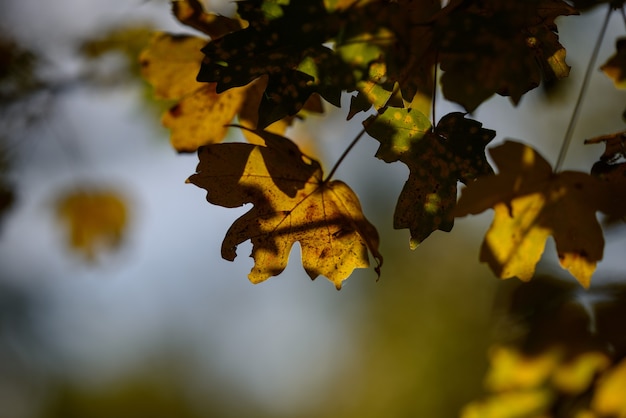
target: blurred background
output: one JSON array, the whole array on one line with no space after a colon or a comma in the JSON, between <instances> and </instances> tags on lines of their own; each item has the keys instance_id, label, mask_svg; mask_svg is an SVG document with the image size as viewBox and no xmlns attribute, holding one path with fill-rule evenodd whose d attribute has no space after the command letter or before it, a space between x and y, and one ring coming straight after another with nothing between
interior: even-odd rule
<instances>
[{"instance_id":1,"label":"blurred background","mask_svg":"<svg viewBox=\"0 0 626 418\"><path fill-rule=\"evenodd\" d=\"M204 191L184 182L197 165L196 155L176 154L158 120L166 105L152 101L150 87L139 77L136 57L154 30L191 33L171 16L168 1L3 0L0 18L0 358L0 418L63 417L449 417L482 394L488 347L501 336L507 294L519 284L514 280L499 282L478 259L478 250L492 213L459 220L451 233L436 232L414 252L408 249L409 232L391 229L394 204L409 171L401 163L389 165L373 157L378 142L365 137L336 173L359 194L365 214L380 230L385 265L379 282L373 270L358 270L339 293L324 277L311 283L299 263L299 248L294 248L290 265L284 273L254 287L246 278L252 264L249 244L240 245L234 264L220 259L220 243L230 224L249 208L227 210L207 204ZM532 144L550 161L555 161L604 11L559 20L561 38L573 68L570 79L549 93L539 88L524 97L518 109L500 96L481 106L473 117L498 133L492 145L510 137ZM596 70L565 167L587 171L603 151L603 146L582 146L582 139L623 129L624 93L616 90L609 79ZM290 134L311 147L328 170L361 127L358 117L346 123L347 106L296 124ZM623 281L624 226L607 231L605 257L594 277L592 288ZM538 272L572 283L574 279L559 269L551 241ZM614 39L624 32L623 20L614 15L597 65L614 53ZM95 216L107 225L108 239L93 247L88 237L99 229L89 223ZM590 322L594 304L579 304L584 298L577 284L569 294ZM208 9L232 14L233 3L214 1ZM439 99L437 115L460 109ZM71 232L76 223L88 232Z\"/></svg>"}]
</instances>

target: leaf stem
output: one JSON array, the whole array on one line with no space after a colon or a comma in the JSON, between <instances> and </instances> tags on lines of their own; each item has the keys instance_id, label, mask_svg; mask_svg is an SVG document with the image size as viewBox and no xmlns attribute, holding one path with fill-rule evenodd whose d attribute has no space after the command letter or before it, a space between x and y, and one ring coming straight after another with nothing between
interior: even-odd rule
<instances>
[{"instance_id":1,"label":"leaf stem","mask_svg":"<svg viewBox=\"0 0 626 418\"><path fill-rule=\"evenodd\" d=\"M433 130L436 125L437 121L436 116L436 108L437 88L438 66L438 50L435 56L435 61L433 78L432 93L432 122Z\"/></svg>"},{"instance_id":2,"label":"leaf stem","mask_svg":"<svg viewBox=\"0 0 626 418\"><path fill-rule=\"evenodd\" d=\"M339 158L335 163L331 170L323 181L322 183L327 183L332 177L340 165L351 150L357 143L366 132L365 126L361 130L348 146L343 152Z\"/></svg>"},{"instance_id":3,"label":"leaf stem","mask_svg":"<svg viewBox=\"0 0 626 418\"><path fill-rule=\"evenodd\" d=\"M563 164L567 151L571 142L576 124L586 91L589 85L591 74L596 62L597 58L608 24L612 11L611 5L609 4L608 10L595 45L587 67L575 106L566 131L556 163L554 167L554 172L558 172Z\"/></svg>"}]
</instances>

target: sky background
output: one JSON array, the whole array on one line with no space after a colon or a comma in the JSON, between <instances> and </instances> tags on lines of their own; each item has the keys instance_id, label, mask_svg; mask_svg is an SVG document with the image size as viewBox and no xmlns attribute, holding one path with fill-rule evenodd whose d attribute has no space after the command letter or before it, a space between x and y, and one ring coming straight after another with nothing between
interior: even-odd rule
<instances>
[{"instance_id":1,"label":"sky background","mask_svg":"<svg viewBox=\"0 0 626 418\"><path fill-rule=\"evenodd\" d=\"M12 132L15 160L10 174L19 199L0 227L0 286L22 296L34 306L28 315L30 331L26 337L10 320L0 331L0 364L12 373L30 373L27 383L0 377L0 404L8 406L0 418L38 417L40 405L56 392L51 380L62 380L89 388L101 387L138 371L177 369L189 398L215 397L226 411L253 405L273 416L294 416L328 408L338 416L348 416L361 405L368 405L374 417L396 399L416 399L414 410L435 411L448 403L445 390L429 393L426 400L410 391L433 385L434 376L452 374L457 363L474 362L469 389L458 389L457 403L477 392L490 333L492 305L499 283L478 260L478 249L491 214L460 220L452 233L436 233L413 253L408 248L408 232L391 230L393 207L408 172L401 164L389 165L374 158L377 142L365 137L335 175L349 184L359 194L366 215L380 228L385 265L379 282L372 270L357 271L340 292L322 277L311 283L299 263L297 247L285 273L253 287L245 278L252 265L249 243L240 245L234 264L220 259L220 243L229 225L249 208L225 209L207 204L204 191L184 182L196 169L196 155L177 155L168 144L168 134L144 100L141 84L132 82L105 89L85 85L42 99L34 105L46 117L21 132ZM175 22L165 1L3 0L0 29L37 53L44 64L40 69L46 76L72 79L89 64L76 53L80 41L126 23L147 22L165 31L187 31ZM105 255L93 266L65 248L63 231L54 218L53 201L61 193L82 183L118 189L130 203L131 219L125 243L119 252ZM555 161L577 90L549 105L539 90L524 97L519 109L499 97L482 106L473 117L499 133L494 143L510 137L534 144L549 161ZM583 138L624 129L620 116L625 96L597 71L565 167L587 170L603 150L599 146L595 154L581 145ZM346 108L298 127L299 136L316 138L322 163L328 169L360 128L360 120L344 121ZM561 39L568 51L568 61L574 68L569 84L579 86L603 11L561 26ZM593 283L615 279L626 245L625 235L607 236L606 261L601 263ZM612 54L615 37L624 32L623 22L615 15L599 58L599 65ZM567 278L552 261L543 261L540 268ZM437 115L459 109L440 100ZM99 64L115 68L119 59L110 56ZM24 397L23 388L34 388L34 397ZM485 338L468 342L469 331Z\"/></svg>"}]
</instances>

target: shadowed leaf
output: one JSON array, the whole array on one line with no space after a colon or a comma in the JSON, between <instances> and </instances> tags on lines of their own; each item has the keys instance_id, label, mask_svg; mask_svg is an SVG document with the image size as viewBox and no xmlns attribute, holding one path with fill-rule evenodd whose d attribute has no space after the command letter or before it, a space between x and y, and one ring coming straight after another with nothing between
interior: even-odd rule
<instances>
[{"instance_id":1,"label":"shadowed leaf","mask_svg":"<svg viewBox=\"0 0 626 418\"><path fill-rule=\"evenodd\" d=\"M457 205L456 216L480 213L488 208L495 209L494 219L481 248L480 260L487 263L499 278L517 277L526 282L533 277L536 265L544 250L546 240L551 234L554 238L561 266L569 271L584 287L588 287L597 263L602 259L604 243L602 231L596 217L596 211L610 212L613 205L611 192L602 181L586 173L570 171L555 174L547 161L531 148L519 143L509 141L489 151L500 171L497 175L482 177L464 189Z\"/></svg>"},{"instance_id":2,"label":"shadowed leaf","mask_svg":"<svg viewBox=\"0 0 626 418\"><path fill-rule=\"evenodd\" d=\"M364 217L357 197L347 185L339 181L323 182L319 163L306 157L290 139L264 132L256 132L264 139L266 146L237 143L209 145L198 150L200 161L196 172L187 181L207 190L207 201L225 207L238 207L250 202L255 206L231 225L222 244L222 257L232 261L236 256L236 247L249 239L253 246L252 254L255 264L249 276L251 282L258 283L281 273L287 264L293 243L300 242L303 267L312 280L321 275L327 277L338 289L354 269L369 266L368 249L375 258L379 269L383 259L378 250L378 235L373 225Z\"/></svg>"},{"instance_id":3,"label":"shadowed leaf","mask_svg":"<svg viewBox=\"0 0 626 418\"><path fill-rule=\"evenodd\" d=\"M457 181L472 182L477 176L493 173L484 154L485 146L495 137L495 132L484 128L479 122L464 118L463 113L451 113L443 117L433 132L428 118L419 112L412 109L404 109L388 108L379 116L371 118L365 122L367 132L381 143L376 156L387 162L401 161L409 167L410 175L399 196L394 215L394 229L408 228L411 233L410 247L414 249L435 230L450 231L454 223L453 211L457 198Z\"/></svg>"},{"instance_id":4,"label":"shadowed leaf","mask_svg":"<svg viewBox=\"0 0 626 418\"><path fill-rule=\"evenodd\" d=\"M565 50L558 41L554 20L557 16L576 14L575 10L562 0L536 0L520 1L498 0L485 0L473 2L450 2L459 6L435 23L435 38L439 53L441 68L444 72L441 81L445 97L464 106L466 110L471 112L495 93L510 97L516 105L523 94L539 85L542 78L549 79L559 79L569 75L569 67L565 62Z\"/></svg>"}]
</instances>

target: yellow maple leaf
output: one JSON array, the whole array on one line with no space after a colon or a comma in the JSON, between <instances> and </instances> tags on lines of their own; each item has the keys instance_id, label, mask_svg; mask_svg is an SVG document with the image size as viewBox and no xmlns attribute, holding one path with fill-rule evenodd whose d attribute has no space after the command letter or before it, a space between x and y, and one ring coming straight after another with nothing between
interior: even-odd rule
<instances>
[{"instance_id":1,"label":"yellow maple leaf","mask_svg":"<svg viewBox=\"0 0 626 418\"><path fill-rule=\"evenodd\" d=\"M290 251L295 241L300 243L303 267L312 280L321 275L327 277L338 289L355 268L369 267L368 249L376 260L378 273L383 258L378 251L379 238L375 227L364 217L357 197L347 185L340 181L324 182L319 163L302 154L296 145L288 139L272 133L256 131L267 146L239 143L214 144L200 148L198 152L200 161L196 173L189 177L188 182L207 190L207 199L210 203L226 207L238 207L251 202L255 207L234 222L228 231L222 245L222 257L231 261L236 257L236 246L250 239L253 245L252 254L255 264L249 276L251 283L258 283L281 273L287 264Z\"/></svg>"},{"instance_id":2,"label":"yellow maple leaf","mask_svg":"<svg viewBox=\"0 0 626 418\"><path fill-rule=\"evenodd\" d=\"M91 191L75 190L64 195L57 201L56 208L57 216L69 230L68 238L70 247L82 253L88 261L94 261L98 252L104 248L114 249L120 245L127 223L127 210L124 201L117 193L109 191Z\"/></svg>"},{"instance_id":3,"label":"yellow maple leaf","mask_svg":"<svg viewBox=\"0 0 626 418\"><path fill-rule=\"evenodd\" d=\"M155 95L158 99L179 101L163 115L162 124L171 130L171 144L178 152L193 152L203 145L221 142L227 133L228 125L238 112L246 96L246 87L234 88L220 94L215 91L215 83L200 83L195 80L203 55L199 50L207 43L205 39L192 36L157 33L140 56L143 77L153 86Z\"/></svg>"},{"instance_id":4,"label":"yellow maple leaf","mask_svg":"<svg viewBox=\"0 0 626 418\"><path fill-rule=\"evenodd\" d=\"M622 360L620 363L606 373L600 380L591 404L594 411L604 416L626 418L626 360Z\"/></svg>"},{"instance_id":5,"label":"yellow maple leaf","mask_svg":"<svg viewBox=\"0 0 626 418\"><path fill-rule=\"evenodd\" d=\"M156 33L147 47L142 52L139 57L143 77L153 86L155 98L163 100L172 100L177 102L162 116L162 124L171 130L170 141L173 147L179 152L195 152L200 146L222 142L235 116L239 114L239 124L250 129L256 129L258 121L258 109L267 85L267 77L262 77L245 86L232 88L220 93L216 93L216 83L196 82L196 76L204 55L199 51L208 41L203 38L186 35L174 35L166 33ZM302 108L305 112L322 113L321 100L318 95L312 95ZM265 129L281 135L293 121L293 116L275 122ZM255 136L243 131L245 138L254 142Z\"/></svg>"},{"instance_id":6,"label":"yellow maple leaf","mask_svg":"<svg viewBox=\"0 0 626 418\"><path fill-rule=\"evenodd\" d=\"M535 267L544 250L546 240L551 234L554 238L561 266L569 271L584 287L588 287L597 263L602 259L604 243L602 230L596 218L596 212L600 210L608 212L611 207L611 194L605 183L593 176L582 172L569 171L554 173L549 163L529 146L507 140L504 144L489 151L500 171L498 175L482 177L464 189L456 209L456 217L479 213L489 208L495 208L494 220L486 235L481 249L480 260L488 263L495 274L504 279L515 277L527 282L534 275Z\"/></svg>"}]
</instances>

